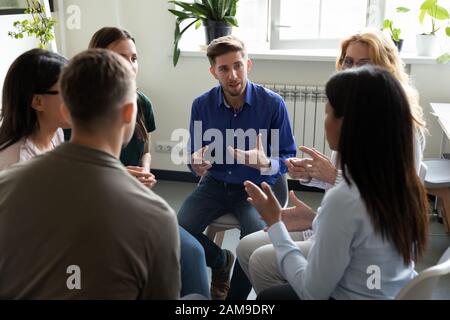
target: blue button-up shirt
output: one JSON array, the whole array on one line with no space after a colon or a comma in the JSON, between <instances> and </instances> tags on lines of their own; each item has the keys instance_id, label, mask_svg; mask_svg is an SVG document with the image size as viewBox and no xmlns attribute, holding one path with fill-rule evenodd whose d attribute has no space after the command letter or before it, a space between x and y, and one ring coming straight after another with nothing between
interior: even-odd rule
<instances>
[{"instance_id":1,"label":"blue button-up shirt","mask_svg":"<svg viewBox=\"0 0 450 320\"><path fill-rule=\"evenodd\" d=\"M261 86L248 81L246 89L244 106L238 111L226 105L221 86L217 86L194 100L192 110L190 124L190 154L209 144L205 159L212 157L213 165L209 172L215 178L226 183L241 184L247 180L259 184L265 181L272 185L281 174L288 172L284 162L287 158L294 157L297 152L285 103L279 95ZM226 150L228 146L245 150L255 149L256 143L255 135L260 133L263 135L263 142L264 148L271 162L271 169L269 174L261 174L260 170L249 167L238 163ZM235 136L241 136L238 131L249 133L254 132L253 139L246 137L245 142Z\"/></svg>"}]
</instances>

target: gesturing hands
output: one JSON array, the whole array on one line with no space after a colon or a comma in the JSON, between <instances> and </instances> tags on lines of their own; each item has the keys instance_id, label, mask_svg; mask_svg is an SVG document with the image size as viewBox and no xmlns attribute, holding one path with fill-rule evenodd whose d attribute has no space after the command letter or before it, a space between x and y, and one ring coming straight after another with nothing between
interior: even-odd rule
<instances>
[{"instance_id":1,"label":"gesturing hands","mask_svg":"<svg viewBox=\"0 0 450 320\"><path fill-rule=\"evenodd\" d=\"M289 196L291 203L295 206L283 209L282 208L281 218L289 232L304 231L312 228L312 222L315 218L316 214L311 208L297 198L294 192L290 190Z\"/></svg>"},{"instance_id":2,"label":"gesturing hands","mask_svg":"<svg viewBox=\"0 0 450 320\"><path fill-rule=\"evenodd\" d=\"M133 166L128 166L127 169L129 173L138 179L141 183L150 188L153 188L157 182L157 181L154 175L144 168L143 167Z\"/></svg>"},{"instance_id":3,"label":"gesturing hands","mask_svg":"<svg viewBox=\"0 0 450 320\"><path fill-rule=\"evenodd\" d=\"M261 184L261 189L253 183L249 181L244 182L245 189L249 196L248 200L258 211L263 219L266 223L268 228L281 220L286 226L287 230L291 232L298 231L303 231L312 228L312 222L316 215L312 209L297 198L292 190L290 193L290 200L294 206L292 207L283 209L274 195L269 185L265 182Z\"/></svg>"},{"instance_id":4,"label":"gesturing hands","mask_svg":"<svg viewBox=\"0 0 450 320\"><path fill-rule=\"evenodd\" d=\"M275 197L270 187L267 183L263 182L261 186L262 190L256 185L249 181L244 182L245 189L249 196L248 200L257 210L260 214L262 218L266 223L268 228L281 220L281 207L278 201Z\"/></svg>"},{"instance_id":5,"label":"gesturing hands","mask_svg":"<svg viewBox=\"0 0 450 320\"><path fill-rule=\"evenodd\" d=\"M298 149L309 155L313 159L304 159L292 158L285 161L288 168L290 174L293 178L307 180L311 180L312 178L334 185L336 180L337 170L335 166L325 155L314 149L308 148L303 146Z\"/></svg>"},{"instance_id":6,"label":"gesturing hands","mask_svg":"<svg viewBox=\"0 0 450 320\"><path fill-rule=\"evenodd\" d=\"M308 166L306 162L307 159L291 158L284 161L288 169L288 171L291 177L295 179L301 180L301 182L309 182L312 178L309 174L307 169Z\"/></svg>"},{"instance_id":7,"label":"gesturing hands","mask_svg":"<svg viewBox=\"0 0 450 320\"><path fill-rule=\"evenodd\" d=\"M191 165L192 169L197 175L201 177L205 175L212 166L211 162L210 161L206 161L204 160L204 156L207 150L208 150L208 146L206 146L196 152L193 153L191 157Z\"/></svg>"},{"instance_id":8,"label":"gesturing hands","mask_svg":"<svg viewBox=\"0 0 450 320\"><path fill-rule=\"evenodd\" d=\"M262 140L262 136L260 133L256 142L256 148L251 150L246 151L234 148L230 146L227 149L230 154L240 163L253 168L261 170L262 169L266 169L270 168L271 164L269 159L266 155L263 146Z\"/></svg>"}]
</instances>

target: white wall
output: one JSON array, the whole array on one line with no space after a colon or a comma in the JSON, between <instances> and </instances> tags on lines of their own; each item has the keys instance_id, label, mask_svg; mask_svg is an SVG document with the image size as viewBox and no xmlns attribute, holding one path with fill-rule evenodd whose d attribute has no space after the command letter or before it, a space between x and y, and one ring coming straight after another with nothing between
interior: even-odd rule
<instances>
[{"instance_id":1,"label":"white wall","mask_svg":"<svg viewBox=\"0 0 450 320\"><path fill-rule=\"evenodd\" d=\"M8 31L14 31L13 25L14 21L26 19L27 15L0 15L0 51L0 88L3 88L4 79L9 68L12 63L18 56L26 51L31 49L37 46L38 42L36 39L26 37L22 39L15 39L8 36ZM0 89L0 102L2 94Z\"/></svg>"},{"instance_id":2,"label":"white wall","mask_svg":"<svg viewBox=\"0 0 450 320\"><path fill-rule=\"evenodd\" d=\"M209 75L207 58L182 57L177 67L173 67L171 58L174 23L174 18L167 10L169 6L166 0L94 0L64 0L65 6L76 4L80 6L82 15L81 30L65 30L66 55L70 57L87 47L91 35L99 28L106 25L123 27L129 30L136 38L139 56L140 70L138 81L140 89L151 97L156 112L157 130L153 137L153 141L170 141L171 132L177 128L187 128L190 114L191 103L194 98L215 85L215 80ZM334 69L334 64L327 62L298 62L257 60L250 78L255 82L297 84L324 84ZM425 109L425 113L429 113L429 102L450 102L450 65L412 65L411 70L412 76L421 95L421 102ZM428 123L431 136L428 136L426 156L437 156L440 143L440 130L435 120L431 118ZM153 158L152 167L156 169L175 170L187 170L184 166L177 167L171 163L169 155L152 152Z\"/></svg>"}]
</instances>

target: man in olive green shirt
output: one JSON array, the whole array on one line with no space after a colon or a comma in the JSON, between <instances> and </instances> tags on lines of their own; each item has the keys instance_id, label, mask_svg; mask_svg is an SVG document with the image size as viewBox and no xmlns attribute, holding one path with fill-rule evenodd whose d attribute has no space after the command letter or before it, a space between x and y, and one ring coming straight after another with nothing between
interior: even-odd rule
<instances>
[{"instance_id":1,"label":"man in olive green shirt","mask_svg":"<svg viewBox=\"0 0 450 320\"><path fill-rule=\"evenodd\" d=\"M127 142L133 134L136 116L136 84L130 66L117 54L104 50L92 50L76 55L63 72L60 83L66 113L73 127L72 140L54 150L0 174L0 299L178 299L180 290L179 247L178 227L175 214L166 202L130 175L118 159L123 144Z\"/></svg>"}]
</instances>

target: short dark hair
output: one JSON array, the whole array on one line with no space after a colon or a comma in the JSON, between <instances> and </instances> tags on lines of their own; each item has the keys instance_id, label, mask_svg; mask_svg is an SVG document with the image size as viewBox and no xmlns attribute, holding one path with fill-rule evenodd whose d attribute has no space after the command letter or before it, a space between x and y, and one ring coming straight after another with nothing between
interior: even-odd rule
<instances>
[{"instance_id":1,"label":"short dark hair","mask_svg":"<svg viewBox=\"0 0 450 320\"><path fill-rule=\"evenodd\" d=\"M2 112L0 118L1 123L0 130L0 150L5 149L19 140L32 134L35 129L39 127L36 111L31 107L34 94L43 94L57 83L62 69L67 63L67 59L56 53L41 49L33 49L24 53L17 58L10 67L5 78L2 97Z\"/></svg>"},{"instance_id":2,"label":"short dark hair","mask_svg":"<svg viewBox=\"0 0 450 320\"><path fill-rule=\"evenodd\" d=\"M95 131L95 127L105 122L109 123L117 117L119 108L126 100L130 96L131 92L135 92L135 77L130 65L119 55L109 50L101 49L93 49L83 52L75 56L64 70L61 76L61 84L62 98L70 113L73 122L75 126L79 126L85 129Z\"/></svg>"},{"instance_id":3,"label":"short dark hair","mask_svg":"<svg viewBox=\"0 0 450 320\"><path fill-rule=\"evenodd\" d=\"M210 62L211 66L215 65L215 59L219 56L232 52L241 52L243 57L247 57L247 52L246 47L243 41L233 35L229 35L215 39L210 43L207 49L207 55Z\"/></svg>"},{"instance_id":4,"label":"short dark hair","mask_svg":"<svg viewBox=\"0 0 450 320\"><path fill-rule=\"evenodd\" d=\"M127 30L114 27L103 27L96 32L92 37L89 44L88 49L102 48L105 49L111 44L117 41L129 39L135 43L135 40Z\"/></svg>"},{"instance_id":5,"label":"short dark hair","mask_svg":"<svg viewBox=\"0 0 450 320\"><path fill-rule=\"evenodd\" d=\"M346 182L354 181L366 206L375 231L392 243L403 258L405 265L409 265L412 259L416 260L425 252L428 229L427 224L428 204L424 188L417 174L414 153L414 140L415 128L407 97L399 81L387 70L372 66L365 66L360 68L350 69L336 73L326 84L326 94L335 117L343 118L338 149L339 153L339 160Z\"/></svg>"}]
</instances>

